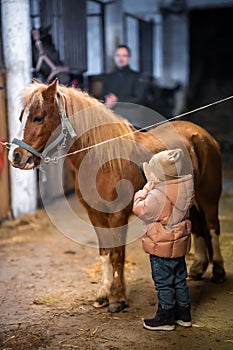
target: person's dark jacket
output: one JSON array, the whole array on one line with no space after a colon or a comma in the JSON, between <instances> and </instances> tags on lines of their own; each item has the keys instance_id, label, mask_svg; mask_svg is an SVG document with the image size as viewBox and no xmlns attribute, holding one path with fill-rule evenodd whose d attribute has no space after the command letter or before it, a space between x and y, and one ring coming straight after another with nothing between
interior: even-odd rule
<instances>
[{"instance_id":1,"label":"person's dark jacket","mask_svg":"<svg viewBox=\"0 0 233 350\"><path fill-rule=\"evenodd\" d=\"M138 104L143 104L144 102L145 91L145 87L140 77L140 73L133 70L128 66L126 66L120 69L118 68L114 71L105 75L103 82L103 90L101 95L101 99L104 100L104 96L111 93L115 94L118 98L118 102L126 102Z\"/></svg>"}]
</instances>

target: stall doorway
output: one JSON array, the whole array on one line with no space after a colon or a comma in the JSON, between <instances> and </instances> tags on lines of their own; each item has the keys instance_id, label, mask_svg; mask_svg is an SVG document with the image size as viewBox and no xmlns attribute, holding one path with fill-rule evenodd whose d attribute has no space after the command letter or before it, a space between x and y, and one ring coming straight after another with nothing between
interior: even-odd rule
<instances>
[{"instance_id":1,"label":"stall doorway","mask_svg":"<svg viewBox=\"0 0 233 350\"><path fill-rule=\"evenodd\" d=\"M201 103L210 102L213 98L224 97L228 92L232 94L233 82L233 63L232 28L233 8L217 8L219 9L197 10L191 11L189 16L190 28L190 103L196 106Z\"/></svg>"},{"instance_id":2,"label":"stall doorway","mask_svg":"<svg viewBox=\"0 0 233 350\"><path fill-rule=\"evenodd\" d=\"M190 75L187 107L188 111L224 98L233 94L233 56L232 33L233 8L220 8L216 9L200 10L191 11L189 16L190 28ZM207 129L219 142L222 149L228 150L233 147L233 117L233 100L228 101L203 110L190 116L189 120L199 124Z\"/></svg>"}]
</instances>

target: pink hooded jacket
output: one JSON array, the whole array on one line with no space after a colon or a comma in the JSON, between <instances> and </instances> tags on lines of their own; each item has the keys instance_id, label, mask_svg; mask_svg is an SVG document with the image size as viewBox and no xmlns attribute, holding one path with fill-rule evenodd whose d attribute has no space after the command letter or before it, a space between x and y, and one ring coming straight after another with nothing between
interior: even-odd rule
<instances>
[{"instance_id":1,"label":"pink hooded jacket","mask_svg":"<svg viewBox=\"0 0 233 350\"><path fill-rule=\"evenodd\" d=\"M185 254L189 252L191 243L191 223L188 219L189 209L192 203L193 195L193 182L192 175L186 175L176 179L157 183L153 187L149 192L143 189L135 193L133 209L134 214L144 221L144 234L142 240L143 249L148 253L154 255L167 258L175 258L184 256Z\"/></svg>"}]
</instances>

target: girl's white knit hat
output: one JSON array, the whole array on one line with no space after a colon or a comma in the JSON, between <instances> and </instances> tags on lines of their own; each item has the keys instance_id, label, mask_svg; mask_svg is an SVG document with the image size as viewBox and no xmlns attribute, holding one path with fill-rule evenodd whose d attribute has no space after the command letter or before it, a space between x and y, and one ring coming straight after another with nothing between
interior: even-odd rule
<instances>
[{"instance_id":1,"label":"girl's white knit hat","mask_svg":"<svg viewBox=\"0 0 233 350\"><path fill-rule=\"evenodd\" d=\"M160 181L168 180L174 177L181 175L181 173L183 165L183 160L184 154L182 150L180 149L174 149L172 150L167 150L160 152L156 154L150 159L149 164L147 163L143 163L143 167L145 174L148 179L148 175L149 177L148 171L152 172Z\"/></svg>"}]
</instances>

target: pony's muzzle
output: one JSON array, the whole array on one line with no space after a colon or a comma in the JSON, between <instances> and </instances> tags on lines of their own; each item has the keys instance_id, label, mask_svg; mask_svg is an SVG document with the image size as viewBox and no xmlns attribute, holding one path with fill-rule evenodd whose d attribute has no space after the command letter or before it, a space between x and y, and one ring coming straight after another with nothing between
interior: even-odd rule
<instances>
[{"instance_id":1,"label":"pony's muzzle","mask_svg":"<svg viewBox=\"0 0 233 350\"><path fill-rule=\"evenodd\" d=\"M19 147L17 147L13 152L11 162L13 166L22 169L29 170L33 168L34 166L34 162L33 157L31 153Z\"/></svg>"}]
</instances>

